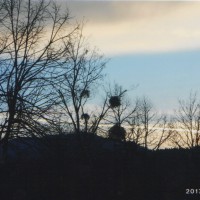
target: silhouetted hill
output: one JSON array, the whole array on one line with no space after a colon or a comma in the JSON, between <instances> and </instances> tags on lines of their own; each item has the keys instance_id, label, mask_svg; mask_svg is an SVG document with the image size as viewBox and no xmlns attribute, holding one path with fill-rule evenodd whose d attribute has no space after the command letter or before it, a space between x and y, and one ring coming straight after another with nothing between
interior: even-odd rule
<instances>
[{"instance_id":1,"label":"silhouetted hill","mask_svg":"<svg viewBox=\"0 0 200 200\"><path fill-rule=\"evenodd\" d=\"M94 155L97 152L113 152L117 150L125 150L130 147L133 150L142 150L143 148L138 146L132 142L127 142L125 143L121 141L113 140L101 137L96 135L83 133L81 134L77 134L55 135L48 135L41 138L32 138L26 137L16 138L9 141L8 154L8 160L12 162L13 161L21 159L42 159L47 156L56 156L60 153L64 155L66 154L75 156L76 153L80 154L80 150L86 153L90 153L93 152ZM0 156L2 156L2 149L0 145Z\"/></svg>"},{"instance_id":2,"label":"silhouetted hill","mask_svg":"<svg viewBox=\"0 0 200 200\"><path fill-rule=\"evenodd\" d=\"M192 189L198 189L200 184L200 176L199 172L200 166L200 148L188 149L171 149L154 151L146 150L132 142L124 142L116 141L89 134L67 134L69 135L51 136L47 136L43 138L37 139L26 138L17 139L10 141L9 155L10 154L8 163L0 165L0 199L39 200L48 200L53 199L60 200L103 200L101 199L118 200L176 200L199 199L200 194L190 195L185 195L187 188Z\"/></svg>"}]
</instances>

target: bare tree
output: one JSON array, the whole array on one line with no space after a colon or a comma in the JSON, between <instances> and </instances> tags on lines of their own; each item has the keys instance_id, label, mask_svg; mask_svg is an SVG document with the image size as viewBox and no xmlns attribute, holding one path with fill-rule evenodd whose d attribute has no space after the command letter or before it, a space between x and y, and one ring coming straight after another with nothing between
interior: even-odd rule
<instances>
[{"instance_id":1,"label":"bare tree","mask_svg":"<svg viewBox=\"0 0 200 200\"><path fill-rule=\"evenodd\" d=\"M150 100L146 97L145 97L141 99L138 99L138 108L134 114L133 117L128 120L129 125L130 129L128 133L128 139L133 141L138 144L145 147L145 148L158 149L167 141L168 141L171 136L171 133L168 129L168 125L167 118L166 116L159 116L156 112L153 107L153 105Z\"/></svg>"},{"instance_id":2,"label":"bare tree","mask_svg":"<svg viewBox=\"0 0 200 200\"><path fill-rule=\"evenodd\" d=\"M19 134L27 134L34 135L35 133L42 134L41 127L43 121L47 119L47 112L55 102L54 93L50 86L52 81L56 81L60 71L58 67L66 63L67 58L66 55L67 44L69 44L72 36L79 27L69 28L69 12L61 10L60 6L52 2L48 2L44 0L35 1L27 0L0 0L0 56L0 101L1 123L0 141L3 145L5 153L10 138L19 136Z\"/></svg>"},{"instance_id":3,"label":"bare tree","mask_svg":"<svg viewBox=\"0 0 200 200\"><path fill-rule=\"evenodd\" d=\"M61 85L57 85L57 90L59 94L60 100L60 108L69 118L68 123L72 124L75 132L80 133L83 128L83 123L85 123L85 128L86 132L88 128L88 122L90 115L85 112L85 106L90 98L95 94L95 90L97 90L99 84L103 77L103 70L106 64L106 60L100 55L99 55L95 49L91 50L89 48L85 41L85 39L82 34L82 28L75 36L75 34L71 37L72 43L65 43L66 47L66 54L69 59L67 63L62 67L63 73L63 77ZM82 118L82 123L81 124L81 119Z\"/></svg>"},{"instance_id":4,"label":"bare tree","mask_svg":"<svg viewBox=\"0 0 200 200\"><path fill-rule=\"evenodd\" d=\"M197 99L197 94L191 92L189 97L188 100L184 101L185 100L179 100L179 108L175 113L175 117L173 125L172 123L172 128L174 133L174 137L172 138L172 142L175 147L184 147L191 148L197 146L199 146L200 141L200 104L198 100Z\"/></svg>"},{"instance_id":5,"label":"bare tree","mask_svg":"<svg viewBox=\"0 0 200 200\"><path fill-rule=\"evenodd\" d=\"M107 116L107 114L110 109L109 100L109 98L106 93L105 99L104 97L102 105L97 106L91 113L90 115L91 115L89 123L88 131L91 133L96 134L100 133L98 134L104 135L106 132L103 127L104 127L105 119Z\"/></svg>"},{"instance_id":6,"label":"bare tree","mask_svg":"<svg viewBox=\"0 0 200 200\"><path fill-rule=\"evenodd\" d=\"M128 120L127 120L129 127L130 125L129 131L127 131L127 140L129 141L133 141L137 144L140 145L142 144L143 134L143 130L141 126L141 114L139 109L137 109L133 116Z\"/></svg>"},{"instance_id":7,"label":"bare tree","mask_svg":"<svg viewBox=\"0 0 200 200\"><path fill-rule=\"evenodd\" d=\"M122 86L120 86L117 84L115 84L113 90L114 91L110 90L109 97L109 101L111 109L110 112L110 118L114 118L110 120L110 123L119 124L120 126L125 123L126 123L127 119L131 118L131 117L135 112L137 108L137 101L136 103L133 107L132 109L131 106L132 106L130 102L130 101L126 95L127 91L122 88ZM109 119L108 120L109 122Z\"/></svg>"},{"instance_id":8,"label":"bare tree","mask_svg":"<svg viewBox=\"0 0 200 200\"><path fill-rule=\"evenodd\" d=\"M126 94L128 90L124 90L121 85L120 87L118 84L114 84L114 86L109 85L108 89L106 90L107 98L106 109L107 107L106 112L104 112L103 120L101 121L104 125L104 129L100 130L107 134L113 138L117 132L122 133L121 135L123 136L124 134L124 138L121 139L125 140L125 133L126 131L124 127L123 129L123 125L125 128L127 125L127 120L131 118L135 112L137 108L137 103L133 102L135 103L132 105ZM117 136L116 137L120 136L120 134ZM110 125L112 125L111 129Z\"/></svg>"}]
</instances>

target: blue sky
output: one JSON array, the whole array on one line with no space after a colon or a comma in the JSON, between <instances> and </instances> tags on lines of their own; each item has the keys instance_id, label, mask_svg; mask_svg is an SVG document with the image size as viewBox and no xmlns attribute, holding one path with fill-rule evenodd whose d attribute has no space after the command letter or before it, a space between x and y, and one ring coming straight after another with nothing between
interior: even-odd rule
<instances>
[{"instance_id":1,"label":"blue sky","mask_svg":"<svg viewBox=\"0 0 200 200\"><path fill-rule=\"evenodd\" d=\"M130 96L133 98L137 96L148 96L159 111L170 112L177 107L177 101L179 98L186 99L191 91L200 93L200 2L157 2L153 1L143 2L83 2L79 2L68 2L67 4L73 16L77 19L84 19L86 23L84 28L84 32L91 46L97 46L106 57L111 58L107 65L106 72L108 77L111 82L115 81L127 89L132 87L138 85L137 89L130 91Z\"/></svg>"},{"instance_id":2,"label":"blue sky","mask_svg":"<svg viewBox=\"0 0 200 200\"><path fill-rule=\"evenodd\" d=\"M177 107L177 99L187 99L191 91L196 92L194 91L200 92L200 49L195 51L185 51L166 53L142 54L134 54L119 56L113 56L108 64L106 71L111 82L115 81L122 85L128 89L134 86L138 86L134 89L129 92L131 97L133 98L137 96L146 96L150 98L157 108L159 110L168 112L171 111Z\"/></svg>"}]
</instances>

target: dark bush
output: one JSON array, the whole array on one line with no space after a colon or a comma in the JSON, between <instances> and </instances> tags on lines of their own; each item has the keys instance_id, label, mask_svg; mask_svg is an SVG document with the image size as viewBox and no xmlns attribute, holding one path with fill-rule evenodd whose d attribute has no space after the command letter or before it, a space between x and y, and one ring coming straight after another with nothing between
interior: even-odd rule
<instances>
[{"instance_id":1,"label":"dark bush","mask_svg":"<svg viewBox=\"0 0 200 200\"><path fill-rule=\"evenodd\" d=\"M111 97L110 98L109 103L112 108L115 108L120 106L121 105L121 101L120 96L113 96Z\"/></svg>"},{"instance_id":2,"label":"dark bush","mask_svg":"<svg viewBox=\"0 0 200 200\"><path fill-rule=\"evenodd\" d=\"M116 124L110 128L109 131L109 138L117 140L125 140L126 130L118 124Z\"/></svg>"},{"instance_id":3,"label":"dark bush","mask_svg":"<svg viewBox=\"0 0 200 200\"><path fill-rule=\"evenodd\" d=\"M81 119L84 120L88 121L90 117L87 113L83 113L81 116Z\"/></svg>"},{"instance_id":4,"label":"dark bush","mask_svg":"<svg viewBox=\"0 0 200 200\"><path fill-rule=\"evenodd\" d=\"M90 91L86 89L82 91L80 96L83 98L89 98L90 94Z\"/></svg>"}]
</instances>

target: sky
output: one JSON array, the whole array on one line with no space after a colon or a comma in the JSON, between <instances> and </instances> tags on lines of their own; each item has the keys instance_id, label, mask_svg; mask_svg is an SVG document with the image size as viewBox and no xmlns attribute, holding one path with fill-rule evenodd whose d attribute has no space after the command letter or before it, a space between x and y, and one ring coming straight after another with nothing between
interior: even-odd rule
<instances>
[{"instance_id":1,"label":"sky","mask_svg":"<svg viewBox=\"0 0 200 200\"><path fill-rule=\"evenodd\" d=\"M78 21L84 19L85 23L83 32L91 46L96 46L106 57L110 59L105 70L108 79L112 82L116 82L120 84L126 89L130 89L136 86L135 89L129 92L129 97L134 98L137 96L146 96L151 99L157 110L167 113L171 113L178 106L177 99L187 99L191 90L200 94L200 2L176 2L168 1L164 2L146 1L141 2L107 1L66 1L67 5L71 13Z\"/></svg>"}]
</instances>

